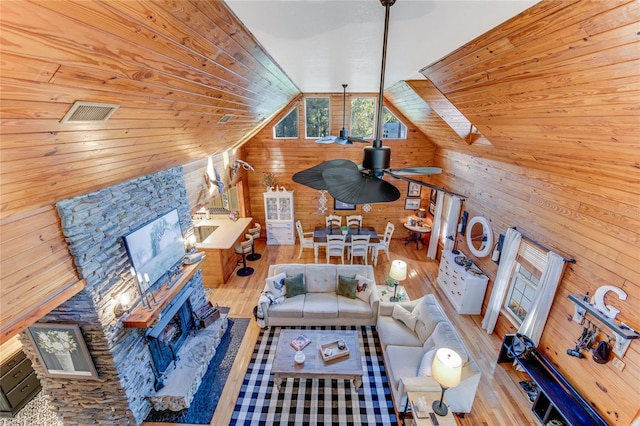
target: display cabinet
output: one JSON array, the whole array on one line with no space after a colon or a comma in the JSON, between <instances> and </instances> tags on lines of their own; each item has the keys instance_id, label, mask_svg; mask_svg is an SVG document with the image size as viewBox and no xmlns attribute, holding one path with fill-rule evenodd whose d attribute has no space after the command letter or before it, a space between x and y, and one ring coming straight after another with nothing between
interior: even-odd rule
<instances>
[{"instance_id":1,"label":"display cabinet","mask_svg":"<svg viewBox=\"0 0 640 426\"><path fill-rule=\"evenodd\" d=\"M488 282L488 277L476 266L461 252L455 253L451 250L444 250L442 254L437 281L440 286L456 310L460 314L480 314L485 293Z\"/></svg>"},{"instance_id":2,"label":"display cabinet","mask_svg":"<svg viewBox=\"0 0 640 426\"><path fill-rule=\"evenodd\" d=\"M31 362L25 355L22 350L19 350L0 364L0 417L12 417L28 402L40 391L41 387L40 383L32 367Z\"/></svg>"},{"instance_id":3,"label":"display cabinet","mask_svg":"<svg viewBox=\"0 0 640 426\"><path fill-rule=\"evenodd\" d=\"M264 194L267 245L295 245L294 220L294 208L293 191L287 191L284 187L276 188L271 187Z\"/></svg>"}]
</instances>

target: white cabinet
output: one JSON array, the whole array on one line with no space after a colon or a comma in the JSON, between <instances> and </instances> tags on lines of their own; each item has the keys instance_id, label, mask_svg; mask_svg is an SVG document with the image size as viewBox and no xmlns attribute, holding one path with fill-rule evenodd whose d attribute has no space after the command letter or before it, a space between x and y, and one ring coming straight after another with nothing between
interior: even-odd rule
<instances>
[{"instance_id":1,"label":"white cabinet","mask_svg":"<svg viewBox=\"0 0 640 426\"><path fill-rule=\"evenodd\" d=\"M283 187L279 188L270 188L264 193L267 245L295 245L294 220L293 191L288 191Z\"/></svg>"},{"instance_id":2,"label":"white cabinet","mask_svg":"<svg viewBox=\"0 0 640 426\"><path fill-rule=\"evenodd\" d=\"M444 250L442 254L437 281L440 286L451 302L459 314L480 314L483 301L488 281L487 275L481 274L475 274L469 271L480 271L478 267L473 264L468 268L456 262L456 258L461 256L467 258L463 253L455 254L450 250Z\"/></svg>"}]
</instances>

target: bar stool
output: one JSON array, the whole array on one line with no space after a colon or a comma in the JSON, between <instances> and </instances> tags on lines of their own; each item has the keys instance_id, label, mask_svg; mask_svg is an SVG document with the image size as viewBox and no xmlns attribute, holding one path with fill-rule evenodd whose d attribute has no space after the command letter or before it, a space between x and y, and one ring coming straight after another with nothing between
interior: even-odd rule
<instances>
[{"instance_id":1,"label":"bar stool","mask_svg":"<svg viewBox=\"0 0 640 426\"><path fill-rule=\"evenodd\" d=\"M250 267L247 267L246 261L247 255L252 252L253 242L253 237L249 234L245 234L245 238L248 240L243 241L238 245L235 246L235 253L241 255L242 255L242 259L237 261L237 265L241 264L244 266L235 272L239 276L247 276L251 275L254 271L254 269Z\"/></svg>"},{"instance_id":2,"label":"bar stool","mask_svg":"<svg viewBox=\"0 0 640 426\"><path fill-rule=\"evenodd\" d=\"M247 260L252 261L253 261L257 260L261 258L261 254L257 253L255 253L255 240L260 238L261 230L261 225L258 223L254 223L255 228L249 228L248 233L252 236L253 240L252 245L252 250L250 254L246 256Z\"/></svg>"}]
</instances>

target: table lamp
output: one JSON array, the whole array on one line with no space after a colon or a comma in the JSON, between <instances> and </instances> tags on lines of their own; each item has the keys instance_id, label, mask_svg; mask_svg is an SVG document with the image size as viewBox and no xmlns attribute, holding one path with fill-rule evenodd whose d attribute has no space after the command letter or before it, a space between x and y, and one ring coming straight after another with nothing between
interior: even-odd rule
<instances>
[{"instance_id":1,"label":"table lamp","mask_svg":"<svg viewBox=\"0 0 640 426\"><path fill-rule=\"evenodd\" d=\"M399 282L406 279L407 271L407 265L405 261L399 260L394 260L391 265L390 271L389 273L389 277L394 280L394 296L389 299L392 302L398 302L397 294L397 290Z\"/></svg>"},{"instance_id":2,"label":"table lamp","mask_svg":"<svg viewBox=\"0 0 640 426\"><path fill-rule=\"evenodd\" d=\"M440 385L442 389L440 400L434 401L432 405L433 411L440 416L446 416L448 412L447 406L443 402L444 393L446 389L460 385L461 378L462 360L459 354L448 348L441 348L436 351L432 366L432 376Z\"/></svg>"},{"instance_id":3,"label":"table lamp","mask_svg":"<svg viewBox=\"0 0 640 426\"><path fill-rule=\"evenodd\" d=\"M417 213L417 217L419 218L418 223L419 226L422 226L424 221L422 220L425 219L427 216L426 211L424 208L420 208Z\"/></svg>"}]
</instances>

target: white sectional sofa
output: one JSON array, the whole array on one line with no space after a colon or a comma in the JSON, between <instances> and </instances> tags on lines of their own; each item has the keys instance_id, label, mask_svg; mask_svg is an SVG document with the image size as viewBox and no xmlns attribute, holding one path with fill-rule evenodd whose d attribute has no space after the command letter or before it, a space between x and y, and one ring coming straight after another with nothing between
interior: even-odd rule
<instances>
[{"instance_id":1,"label":"white sectional sofa","mask_svg":"<svg viewBox=\"0 0 640 426\"><path fill-rule=\"evenodd\" d=\"M445 397L453 413L467 413L471 410L480 379L481 373L475 361L471 358L462 341L437 301L431 293L413 301L397 303L413 314L412 321L400 322L398 312L393 315L394 305L384 304L380 306L377 324L377 329L384 356L384 361L393 395L396 408L399 412L404 411L407 391L441 391L441 387L433 377L419 374L419 370L424 369L424 365L430 364L433 358L426 357L427 352L443 347L447 347L459 353L463 359L462 380L459 386L446 390ZM415 320L415 326L411 328L405 325Z\"/></svg>"},{"instance_id":2,"label":"white sectional sofa","mask_svg":"<svg viewBox=\"0 0 640 426\"><path fill-rule=\"evenodd\" d=\"M374 278L373 266L367 265L296 264L295 264L276 264L270 266L268 274L270 278L284 274L288 277L293 277L299 274L303 274L306 293L290 297L276 295L268 277L263 294L260 299L260 311L264 318L264 326L296 326L375 325L377 320L379 301ZM354 278L358 275L367 279L366 293L359 293L357 298L345 297L336 293L338 286L338 279L339 275ZM265 297L264 293L269 293L271 300Z\"/></svg>"}]
</instances>

